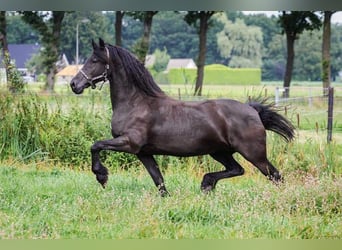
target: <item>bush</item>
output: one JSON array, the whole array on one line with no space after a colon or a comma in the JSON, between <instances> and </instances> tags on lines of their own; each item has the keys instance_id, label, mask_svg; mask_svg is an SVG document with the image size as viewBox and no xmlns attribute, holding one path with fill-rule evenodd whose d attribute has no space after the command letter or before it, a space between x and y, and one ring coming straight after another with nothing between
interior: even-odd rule
<instances>
[{"instance_id":1,"label":"bush","mask_svg":"<svg viewBox=\"0 0 342 250\"><path fill-rule=\"evenodd\" d=\"M22 161L43 160L53 160L68 166L75 167L90 166L91 161L90 148L95 141L107 138L111 138L110 127L110 123L111 111L105 109L95 110L96 100L86 99L93 103L75 102L71 100L56 100L62 97L56 97L55 101L52 96L47 100L34 94L22 95L0 94L0 160L12 158ZM121 153L104 153L102 156L103 160L114 167L127 167L129 162L135 161L134 156ZM62 112L62 103L67 112ZM84 106L90 106L85 110Z\"/></svg>"},{"instance_id":2,"label":"bush","mask_svg":"<svg viewBox=\"0 0 342 250\"><path fill-rule=\"evenodd\" d=\"M12 93L20 93L24 92L24 81L20 73L17 69L15 65L11 61L10 55L7 51L4 56L3 62L7 69L7 82L9 89Z\"/></svg>"}]
</instances>

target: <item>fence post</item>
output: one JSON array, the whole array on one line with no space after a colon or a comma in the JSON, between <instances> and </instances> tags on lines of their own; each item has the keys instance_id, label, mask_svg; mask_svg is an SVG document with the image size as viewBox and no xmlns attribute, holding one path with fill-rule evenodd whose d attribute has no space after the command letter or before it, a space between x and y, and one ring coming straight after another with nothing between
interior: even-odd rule
<instances>
[{"instance_id":1,"label":"fence post","mask_svg":"<svg viewBox=\"0 0 342 250\"><path fill-rule=\"evenodd\" d=\"M334 96L334 89L333 87L329 87L328 90L328 114L327 131L327 141L329 144L332 140L332 132L333 118L333 114Z\"/></svg>"},{"instance_id":2,"label":"fence post","mask_svg":"<svg viewBox=\"0 0 342 250\"><path fill-rule=\"evenodd\" d=\"M275 92L275 105L277 106L279 102L279 87L276 87Z\"/></svg>"}]
</instances>

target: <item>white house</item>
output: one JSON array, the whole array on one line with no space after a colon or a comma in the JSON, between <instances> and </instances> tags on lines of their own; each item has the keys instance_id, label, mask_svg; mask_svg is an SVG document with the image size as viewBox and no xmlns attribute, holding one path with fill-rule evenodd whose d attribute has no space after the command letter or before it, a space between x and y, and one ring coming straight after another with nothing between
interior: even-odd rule
<instances>
[{"instance_id":1,"label":"white house","mask_svg":"<svg viewBox=\"0 0 342 250\"><path fill-rule=\"evenodd\" d=\"M189 58L180 58L176 59L170 59L167 65L166 71L169 71L171 69L183 68L186 69L197 69L197 67L193 59Z\"/></svg>"}]
</instances>

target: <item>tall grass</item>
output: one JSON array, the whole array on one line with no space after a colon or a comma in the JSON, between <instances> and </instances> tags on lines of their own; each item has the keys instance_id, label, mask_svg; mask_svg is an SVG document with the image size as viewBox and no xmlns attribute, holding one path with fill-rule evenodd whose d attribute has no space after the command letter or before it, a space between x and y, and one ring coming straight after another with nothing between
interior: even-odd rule
<instances>
[{"instance_id":1,"label":"tall grass","mask_svg":"<svg viewBox=\"0 0 342 250\"><path fill-rule=\"evenodd\" d=\"M58 164L75 168L88 168L90 161L90 147L95 141L111 137L110 128L111 107L107 92L99 93L90 92L84 96L67 95L45 96L34 94L18 95L0 94L0 159L4 160L12 158L24 162L45 160L54 161ZM268 150L271 161L286 170L300 170L306 172L325 172L341 174L341 154L342 150L341 143L335 142L327 145L324 141L324 130L308 132L298 129L296 141L290 144L283 143L277 136L271 133L268 134ZM115 168L128 168L139 165L135 157L124 153L103 152L102 157L106 164ZM187 161L195 161L192 159L158 156L158 160L163 168L169 165L189 165ZM201 166L212 166L212 160L207 157L201 157L198 161ZM287 114L292 119L294 114ZM297 112L294 108L292 111Z\"/></svg>"},{"instance_id":2,"label":"tall grass","mask_svg":"<svg viewBox=\"0 0 342 250\"><path fill-rule=\"evenodd\" d=\"M51 96L47 97L34 94L17 95L5 94L0 94L0 159L6 159L13 158L20 161L45 160L56 161L71 166L81 167L85 164L89 164L90 160L90 156L89 149L93 142L97 140L110 137L110 117L111 113L106 102L98 102L94 96L87 96L87 100L80 102L75 97L65 96ZM121 162L122 154L119 154L115 159L111 159L112 162Z\"/></svg>"}]
</instances>

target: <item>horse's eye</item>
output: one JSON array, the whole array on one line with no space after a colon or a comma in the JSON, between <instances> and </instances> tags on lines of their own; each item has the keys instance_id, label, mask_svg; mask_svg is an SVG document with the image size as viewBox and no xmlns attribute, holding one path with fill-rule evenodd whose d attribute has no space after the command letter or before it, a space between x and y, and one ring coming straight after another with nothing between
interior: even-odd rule
<instances>
[{"instance_id":1,"label":"horse's eye","mask_svg":"<svg viewBox=\"0 0 342 250\"><path fill-rule=\"evenodd\" d=\"M95 56L92 60L93 63L97 63L98 61L98 60Z\"/></svg>"}]
</instances>

